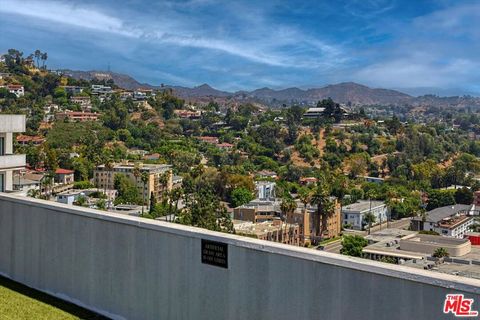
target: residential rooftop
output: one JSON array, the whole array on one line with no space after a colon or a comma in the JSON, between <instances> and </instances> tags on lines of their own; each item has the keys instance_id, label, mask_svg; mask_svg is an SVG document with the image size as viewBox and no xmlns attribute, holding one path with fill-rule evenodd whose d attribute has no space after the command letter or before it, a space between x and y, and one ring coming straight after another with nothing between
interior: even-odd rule
<instances>
[{"instance_id":1,"label":"residential rooftop","mask_svg":"<svg viewBox=\"0 0 480 320\"><path fill-rule=\"evenodd\" d=\"M233 220L235 230L237 234L250 235L261 236L273 232L281 230L283 228L288 229L294 226L293 224L284 224L281 220L269 221L255 223L248 221Z\"/></svg>"},{"instance_id":2,"label":"residential rooftop","mask_svg":"<svg viewBox=\"0 0 480 320\"><path fill-rule=\"evenodd\" d=\"M385 203L381 201L376 201L360 200L355 203L342 207L342 212L346 212L351 213L360 212L362 213L367 212L371 209L374 209L383 206L385 206Z\"/></svg>"},{"instance_id":3,"label":"residential rooftop","mask_svg":"<svg viewBox=\"0 0 480 320\"><path fill-rule=\"evenodd\" d=\"M430 222L437 223L445 218L446 218L458 213L467 213L470 209L473 206L469 205L457 204L458 205L446 206L437 208L427 212L426 215L426 220L424 221ZM422 220L422 217L415 217L414 220Z\"/></svg>"},{"instance_id":4,"label":"residential rooftop","mask_svg":"<svg viewBox=\"0 0 480 320\"><path fill-rule=\"evenodd\" d=\"M258 210L258 211L271 212L276 211L280 212L280 204L278 201L264 200L255 199L255 200L250 201L250 202L239 207L240 208L254 208Z\"/></svg>"},{"instance_id":5,"label":"residential rooftop","mask_svg":"<svg viewBox=\"0 0 480 320\"><path fill-rule=\"evenodd\" d=\"M171 168L173 166L166 164L139 164L139 169L142 170L152 171L161 170L166 170ZM114 163L113 168L118 169L125 169L130 170L134 168L135 168L135 163L128 163L126 164L115 164ZM101 164L96 168L105 168L105 165Z\"/></svg>"},{"instance_id":6,"label":"residential rooftop","mask_svg":"<svg viewBox=\"0 0 480 320\"><path fill-rule=\"evenodd\" d=\"M442 228L453 229L464 223L469 220L474 219L471 217L463 214L461 215L456 215L442 219L439 223L438 226Z\"/></svg>"}]
</instances>

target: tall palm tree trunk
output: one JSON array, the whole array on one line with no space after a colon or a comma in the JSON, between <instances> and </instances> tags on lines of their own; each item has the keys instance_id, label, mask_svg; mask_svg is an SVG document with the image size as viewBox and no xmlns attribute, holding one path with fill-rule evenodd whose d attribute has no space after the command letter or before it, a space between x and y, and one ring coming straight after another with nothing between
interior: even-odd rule
<instances>
[{"instance_id":1,"label":"tall palm tree trunk","mask_svg":"<svg viewBox=\"0 0 480 320\"><path fill-rule=\"evenodd\" d=\"M142 217L144 214L145 198L145 189L146 185L144 182L143 186L142 199Z\"/></svg>"}]
</instances>

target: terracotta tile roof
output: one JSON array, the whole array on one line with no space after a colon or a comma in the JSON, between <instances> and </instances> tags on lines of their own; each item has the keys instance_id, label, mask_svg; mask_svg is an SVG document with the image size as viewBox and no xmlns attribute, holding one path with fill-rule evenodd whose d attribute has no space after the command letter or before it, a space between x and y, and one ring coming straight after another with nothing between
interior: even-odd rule
<instances>
[{"instance_id":1,"label":"terracotta tile roof","mask_svg":"<svg viewBox=\"0 0 480 320\"><path fill-rule=\"evenodd\" d=\"M58 174L72 174L75 172L71 170L58 168L55 173Z\"/></svg>"}]
</instances>

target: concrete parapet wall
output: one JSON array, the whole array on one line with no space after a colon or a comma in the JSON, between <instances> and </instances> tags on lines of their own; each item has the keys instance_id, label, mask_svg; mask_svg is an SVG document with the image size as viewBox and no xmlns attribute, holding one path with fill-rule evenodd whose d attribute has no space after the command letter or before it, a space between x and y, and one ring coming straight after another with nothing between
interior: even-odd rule
<instances>
[{"instance_id":1,"label":"concrete parapet wall","mask_svg":"<svg viewBox=\"0 0 480 320\"><path fill-rule=\"evenodd\" d=\"M35 200L0 193L0 273L27 285L71 301L117 319L299 319L350 319L361 320L384 319L453 319L442 313L446 293L462 293L475 300L474 308L479 309L480 281L317 251L166 223ZM221 242L228 245L228 269L201 263L201 239Z\"/></svg>"},{"instance_id":2,"label":"concrete parapet wall","mask_svg":"<svg viewBox=\"0 0 480 320\"><path fill-rule=\"evenodd\" d=\"M22 115L0 114L0 132L11 132L9 133L18 132L24 132L26 129L26 117L27 116L23 115Z\"/></svg>"}]
</instances>

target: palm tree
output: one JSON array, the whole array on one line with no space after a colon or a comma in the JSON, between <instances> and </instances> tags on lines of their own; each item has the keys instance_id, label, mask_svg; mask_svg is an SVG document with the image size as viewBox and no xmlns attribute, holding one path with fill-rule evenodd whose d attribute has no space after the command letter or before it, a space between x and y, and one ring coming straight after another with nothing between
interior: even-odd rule
<instances>
[{"instance_id":1,"label":"palm tree","mask_svg":"<svg viewBox=\"0 0 480 320\"><path fill-rule=\"evenodd\" d=\"M133 175L135 178L135 184L138 185L139 179L140 178L141 178L142 173L140 167L141 166L137 163L135 163L132 171Z\"/></svg>"},{"instance_id":2,"label":"palm tree","mask_svg":"<svg viewBox=\"0 0 480 320\"><path fill-rule=\"evenodd\" d=\"M327 232L327 225L329 216L331 216L334 210L334 205L330 198L330 194L329 189L326 183L325 184L325 179L321 178L317 183L317 187L312 195L312 203L317 205L317 209L316 214L314 214L313 224L314 230L314 236L318 238L318 237L322 238L326 230Z\"/></svg>"},{"instance_id":3,"label":"palm tree","mask_svg":"<svg viewBox=\"0 0 480 320\"><path fill-rule=\"evenodd\" d=\"M365 214L364 219L365 221L368 225L368 234L370 234L370 231L373 223L375 222L376 218L374 214L370 211L369 212Z\"/></svg>"},{"instance_id":4,"label":"palm tree","mask_svg":"<svg viewBox=\"0 0 480 320\"><path fill-rule=\"evenodd\" d=\"M158 181L161 186L161 190L162 198L164 195L164 191L166 186L167 186L169 178L169 172L165 172L160 175Z\"/></svg>"},{"instance_id":5,"label":"palm tree","mask_svg":"<svg viewBox=\"0 0 480 320\"><path fill-rule=\"evenodd\" d=\"M390 211L398 200L398 196L399 197L397 190L389 189L386 194L387 198L386 202L388 210L387 213L387 229L389 226L389 220L393 219L392 218L391 211Z\"/></svg>"},{"instance_id":6,"label":"palm tree","mask_svg":"<svg viewBox=\"0 0 480 320\"><path fill-rule=\"evenodd\" d=\"M284 217L285 226L285 230L283 238L283 242L286 243L286 238L288 224L287 226L287 217L289 213L293 213L297 207L297 205L295 201L290 197L284 197L282 200L280 207L283 215Z\"/></svg>"},{"instance_id":7,"label":"palm tree","mask_svg":"<svg viewBox=\"0 0 480 320\"><path fill-rule=\"evenodd\" d=\"M48 200L50 195L52 192L54 181L54 172L53 174L50 170L45 176L44 180L45 190L45 199L47 199Z\"/></svg>"},{"instance_id":8,"label":"palm tree","mask_svg":"<svg viewBox=\"0 0 480 320\"><path fill-rule=\"evenodd\" d=\"M201 176L205 171L205 169L203 165L201 164L199 164L191 170L191 175L194 179Z\"/></svg>"},{"instance_id":9,"label":"palm tree","mask_svg":"<svg viewBox=\"0 0 480 320\"><path fill-rule=\"evenodd\" d=\"M48 58L48 56L46 52L44 53L42 53L40 57L42 61L42 69L45 69L45 63Z\"/></svg>"},{"instance_id":10,"label":"palm tree","mask_svg":"<svg viewBox=\"0 0 480 320\"><path fill-rule=\"evenodd\" d=\"M37 198L40 196L40 190L34 189L30 189L29 191L28 189L27 195L28 197Z\"/></svg>"},{"instance_id":11,"label":"palm tree","mask_svg":"<svg viewBox=\"0 0 480 320\"><path fill-rule=\"evenodd\" d=\"M149 181L150 176L148 172L145 171L141 173L141 180L143 184L143 188L142 197L143 197L142 204L142 216L144 212L145 200L146 186Z\"/></svg>"},{"instance_id":12,"label":"palm tree","mask_svg":"<svg viewBox=\"0 0 480 320\"><path fill-rule=\"evenodd\" d=\"M306 211L308 203L310 203L310 202L312 195L312 191L308 188L304 187L306 188L301 188L298 193L298 197L304 206L304 211Z\"/></svg>"},{"instance_id":13,"label":"palm tree","mask_svg":"<svg viewBox=\"0 0 480 320\"><path fill-rule=\"evenodd\" d=\"M114 167L114 165L111 157L107 157L105 161L105 165L104 167L107 172L108 177L107 181L104 185L104 193L107 198L108 202L110 200L108 195L107 192L107 184L109 184L111 180L111 173Z\"/></svg>"},{"instance_id":14,"label":"palm tree","mask_svg":"<svg viewBox=\"0 0 480 320\"><path fill-rule=\"evenodd\" d=\"M102 157L97 154L96 153L93 157L93 162L96 169L102 162ZM99 186L98 182L99 179L97 178L93 181L95 181L95 186L97 190L97 193L99 190Z\"/></svg>"},{"instance_id":15,"label":"palm tree","mask_svg":"<svg viewBox=\"0 0 480 320\"><path fill-rule=\"evenodd\" d=\"M367 191L366 196L368 197L369 201L369 214L371 214L372 206L372 198L374 198L374 200L377 196L377 194L375 190L373 189L371 189ZM376 218L372 213L373 218L371 217L369 217L370 222L367 221L368 224L369 222L369 229L368 231L370 235L370 233L371 225L375 222ZM379 223L380 225L380 231L382 227L382 223L381 214L379 215L380 219Z\"/></svg>"},{"instance_id":16,"label":"palm tree","mask_svg":"<svg viewBox=\"0 0 480 320\"><path fill-rule=\"evenodd\" d=\"M303 219L303 223L301 227L302 228L301 235L301 236L305 244L307 240L306 236L307 232L309 235L309 230L306 230L305 226L310 226L308 225L310 224L305 221L305 217L309 219L310 215L306 216L305 215L307 212L307 206L310 202L312 197L312 190L307 187L303 187L305 188L301 188L298 192L298 197L301 202L303 205L303 215L304 213ZM310 238L308 235L308 239Z\"/></svg>"},{"instance_id":17,"label":"palm tree","mask_svg":"<svg viewBox=\"0 0 480 320\"><path fill-rule=\"evenodd\" d=\"M432 256L438 258L449 257L449 253L448 252L445 248L441 247L438 247L434 252Z\"/></svg>"},{"instance_id":18,"label":"palm tree","mask_svg":"<svg viewBox=\"0 0 480 320\"><path fill-rule=\"evenodd\" d=\"M136 179L138 180L138 179L141 175L140 165L137 163L135 163L133 170L133 174Z\"/></svg>"},{"instance_id":19,"label":"palm tree","mask_svg":"<svg viewBox=\"0 0 480 320\"><path fill-rule=\"evenodd\" d=\"M175 205L175 209L173 215L173 222L177 221L176 220L176 216L178 211L178 204L182 196L183 190L182 188L176 188L172 190L171 195L171 200L174 201Z\"/></svg>"},{"instance_id":20,"label":"palm tree","mask_svg":"<svg viewBox=\"0 0 480 320\"><path fill-rule=\"evenodd\" d=\"M40 58L42 54L40 50L36 49L38 50L35 50L34 55L35 58L37 63L37 68L40 68L39 61Z\"/></svg>"}]
</instances>

